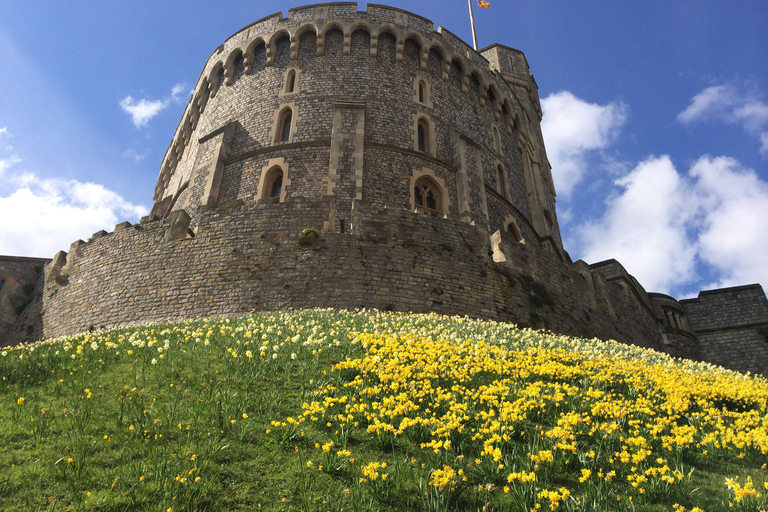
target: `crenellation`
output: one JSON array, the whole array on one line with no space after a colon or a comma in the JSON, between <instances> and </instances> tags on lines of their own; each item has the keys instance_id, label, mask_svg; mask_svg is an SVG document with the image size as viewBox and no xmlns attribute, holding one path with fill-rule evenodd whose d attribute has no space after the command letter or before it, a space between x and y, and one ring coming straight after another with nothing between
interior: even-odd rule
<instances>
[{"instance_id":1,"label":"crenellation","mask_svg":"<svg viewBox=\"0 0 768 512\"><path fill-rule=\"evenodd\" d=\"M100 231L50 260L20 266L0 256L0 343L10 343L74 333L93 327L235 314L289 307L370 307L490 318L580 336L610 339L664 351L674 356L714 361L734 369L768 374L768 302L760 285L702 292L697 299L681 300L649 292L614 259L590 265L572 261L562 245L555 205L555 190L540 128L541 112L537 86L523 52L497 43L476 52L451 32L418 15L373 3L361 12L355 2L306 5L263 18L232 35L207 60L161 164L151 213L135 225L123 221L110 233ZM305 228L314 228L320 236L306 235Z\"/></svg>"}]
</instances>

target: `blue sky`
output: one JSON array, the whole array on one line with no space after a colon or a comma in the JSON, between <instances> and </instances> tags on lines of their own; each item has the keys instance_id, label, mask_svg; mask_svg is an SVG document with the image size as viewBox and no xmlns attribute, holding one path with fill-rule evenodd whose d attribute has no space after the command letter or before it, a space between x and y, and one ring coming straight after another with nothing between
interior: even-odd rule
<instances>
[{"instance_id":1,"label":"blue sky","mask_svg":"<svg viewBox=\"0 0 768 512\"><path fill-rule=\"evenodd\" d=\"M524 51L537 82L544 112L544 137L558 192L557 211L567 251L589 263L615 257L649 290L687 298L702 289L759 282L768 286L768 3L763 0L696 0L628 2L602 1L493 0L489 10L475 9L480 48L496 42ZM134 221L149 210L160 163L205 60L225 38L259 18L303 3L247 1L201 2L156 1L110 2L0 1L0 226L0 254L49 257L75 240L125 220ZM393 1L388 3L431 19L471 43L467 3L463 0L429 0L419 2Z\"/></svg>"}]
</instances>

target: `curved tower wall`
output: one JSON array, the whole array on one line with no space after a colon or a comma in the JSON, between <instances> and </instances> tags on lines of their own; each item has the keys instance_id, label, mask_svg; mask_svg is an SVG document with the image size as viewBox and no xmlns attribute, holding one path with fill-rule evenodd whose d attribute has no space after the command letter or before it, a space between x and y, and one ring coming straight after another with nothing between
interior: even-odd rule
<instances>
[{"instance_id":1,"label":"curved tower wall","mask_svg":"<svg viewBox=\"0 0 768 512\"><path fill-rule=\"evenodd\" d=\"M720 362L732 368L768 374L767 327L768 303L760 285L704 292L698 298L679 302L663 294L649 294L615 259L597 263L572 262L562 247L555 211L555 193L540 131L541 113L536 85L522 52L496 44L476 53L454 35L418 15L370 3L363 12L352 3L311 5L266 17L233 35L209 57L162 163L151 214L139 224L121 223L110 234L103 230L55 255L37 280L36 268L43 263L0 257L0 307L5 313L0 324L0 345L128 324L300 307L372 308L465 315L500 320L571 335L611 339L661 350L676 356Z\"/></svg>"},{"instance_id":2,"label":"curved tower wall","mask_svg":"<svg viewBox=\"0 0 768 512\"><path fill-rule=\"evenodd\" d=\"M160 219L173 210L185 209L193 219L204 208L234 200L257 201L263 197L268 171L277 166L285 173L281 201L296 197L335 196L336 210L325 229L336 231L350 225L352 200L363 200L375 207L414 210L414 183L423 177L438 189L438 215L483 224L491 231L508 230L531 242L549 236L559 252L562 246L555 210L555 192L539 129L541 114L536 86L523 53L497 44L477 53L451 33L412 13L368 3L368 11L358 11L355 3L313 5L290 10L286 19L279 13L264 18L234 34L209 57L162 164L154 196L154 214ZM282 115L291 111L290 134L283 138Z\"/></svg>"}]
</instances>

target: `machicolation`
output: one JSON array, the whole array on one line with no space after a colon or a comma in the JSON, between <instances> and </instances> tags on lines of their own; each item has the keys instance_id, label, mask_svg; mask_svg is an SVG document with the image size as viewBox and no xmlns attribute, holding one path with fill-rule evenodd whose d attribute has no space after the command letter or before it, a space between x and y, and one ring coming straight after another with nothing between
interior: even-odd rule
<instances>
[{"instance_id":1,"label":"machicolation","mask_svg":"<svg viewBox=\"0 0 768 512\"><path fill-rule=\"evenodd\" d=\"M208 58L161 166L151 213L138 224L121 223L110 233L101 231L50 259L0 257L0 343L9 344L123 324L242 313L279 308L360 307L466 315L496 319L578 336L610 338L744 371L768 374L768 302L759 284L701 293L697 299L682 300L647 292L615 259L598 263L572 262L562 243L555 208L555 190L540 128L541 112L537 86L523 52L496 43L477 52L447 30L416 14L372 3L360 12L354 2L299 7L263 18L232 35Z\"/></svg>"}]
</instances>

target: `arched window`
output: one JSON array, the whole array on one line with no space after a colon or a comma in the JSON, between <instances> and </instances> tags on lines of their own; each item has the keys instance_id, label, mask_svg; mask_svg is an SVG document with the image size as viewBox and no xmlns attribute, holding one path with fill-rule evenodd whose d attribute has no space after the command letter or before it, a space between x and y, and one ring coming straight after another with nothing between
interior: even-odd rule
<instances>
[{"instance_id":1,"label":"arched window","mask_svg":"<svg viewBox=\"0 0 768 512\"><path fill-rule=\"evenodd\" d=\"M283 188L283 170L278 166L274 166L266 173L265 180L265 185L262 189L263 198L267 199L270 198L280 201Z\"/></svg>"},{"instance_id":2,"label":"arched window","mask_svg":"<svg viewBox=\"0 0 768 512\"><path fill-rule=\"evenodd\" d=\"M279 120L277 134L277 138L276 142L289 142L291 133L292 114L292 110L290 108L286 108L281 114Z\"/></svg>"},{"instance_id":3,"label":"arched window","mask_svg":"<svg viewBox=\"0 0 768 512\"><path fill-rule=\"evenodd\" d=\"M216 79L216 89L218 90L224 83L225 76L225 72L223 67L221 67L218 71Z\"/></svg>"},{"instance_id":4,"label":"arched window","mask_svg":"<svg viewBox=\"0 0 768 512\"><path fill-rule=\"evenodd\" d=\"M506 232L516 241L520 241L522 237L521 236L517 228L513 222L510 222L507 226Z\"/></svg>"},{"instance_id":5,"label":"arched window","mask_svg":"<svg viewBox=\"0 0 768 512\"><path fill-rule=\"evenodd\" d=\"M417 128L418 144L418 151L429 152L428 141L428 137L429 133L427 123L423 120L419 120Z\"/></svg>"},{"instance_id":6,"label":"arched window","mask_svg":"<svg viewBox=\"0 0 768 512\"><path fill-rule=\"evenodd\" d=\"M502 197L507 198L506 183L504 174L504 170L501 164L497 164L497 191Z\"/></svg>"},{"instance_id":7,"label":"arched window","mask_svg":"<svg viewBox=\"0 0 768 512\"><path fill-rule=\"evenodd\" d=\"M424 80L420 80L418 86L418 100L421 104L425 102L426 94L426 90L425 92L426 86Z\"/></svg>"},{"instance_id":8,"label":"arched window","mask_svg":"<svg viewBox=\"0 0 768 512\"><path fill-rule=\"evenodd\" d=\"M295 70L291 69L286 77L286 81L285 92L288 93L293 93L295 88L296 74Z\"/></svg>"},{"instance_id":9,"label":"arched window","mask_svg":"<svg viewBox=\"0 0 768 512\"><path fill-rule=\"evenodd\" d=\"M422 178L416 181L414 188L414 202L417 212L427 213L428 215L438 216L442 215L442 197L439 187L431 180L426 178Z\"/></svg>"}]
</instances>

